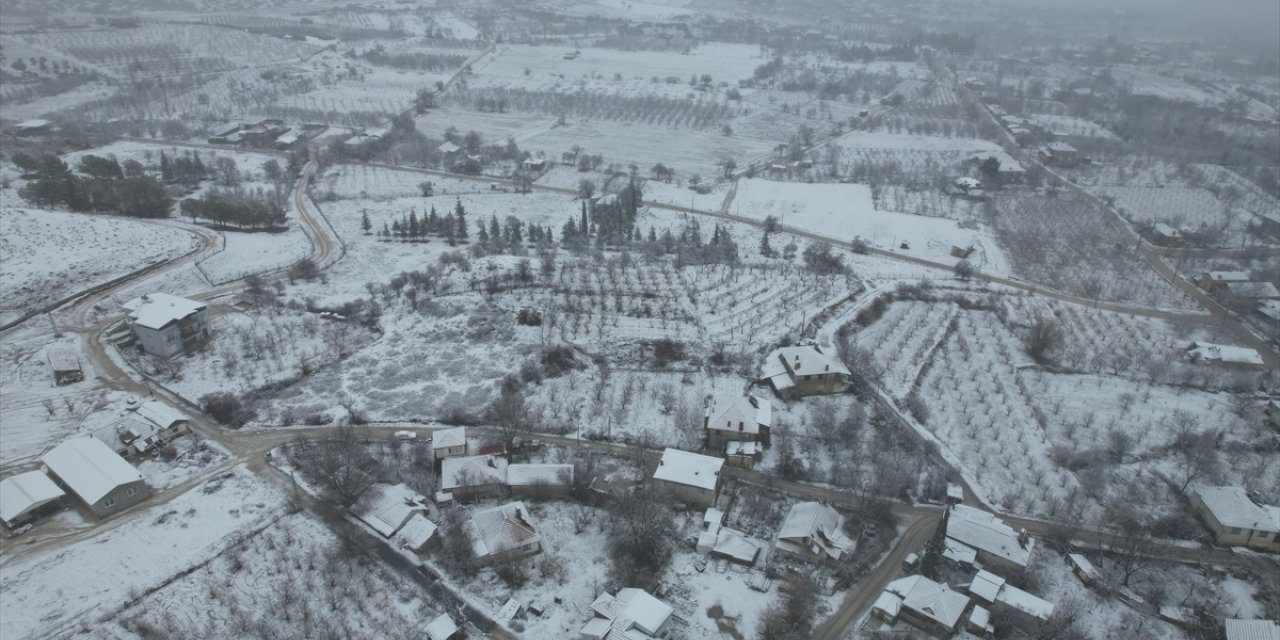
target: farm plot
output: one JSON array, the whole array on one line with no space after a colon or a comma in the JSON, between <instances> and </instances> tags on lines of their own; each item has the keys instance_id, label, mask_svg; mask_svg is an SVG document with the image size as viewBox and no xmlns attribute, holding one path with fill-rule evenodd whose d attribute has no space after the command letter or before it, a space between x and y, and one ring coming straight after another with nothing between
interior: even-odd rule
<instances>
[{"instance_id":1,"label":"farm plot","mask_svg":"<svg viewBox=\"0 0 1280 640\"><path fill-rule=\"evenodd\" d=\"M67 296L124 275L152 263L182 255L201 245L195 234L176 226L108 216L15 208L5 208L0 211L0 321L8 321Z\"/></svg>"},{"instance_id":2,"label":"farm plot","mask_svg":"<svg viewBox=\"0 0 1280 640\"><path fill-rule=\"evenodd\" d=\"M200 487L169 502L144 510L136 508L90 538L29 553L8 554L4 567L6 580L0 591L0 609L4 614L7 635L20 639L50 634L89 635L101 617L111 615L148 589L160 587L189 569L196 568L236 543L247 532L269 524L283 512L283 495L239 466L232 471L204 483ZM108 576L112 579L85 579L89 576Z\"/></svg>"},{"instance_id":3,"label":"farm plot","mask_svg":"<svg viewBox=\"0 0 1280 640\"><path fill-rule=\"evenodd\" d=\"M1096 299L1172 309L1197 309L1192 301L1141 261L1135 249L1127 243L1116 243L1109 218L1086 200L1065 193L1049 199L1036 194L1008 192L995 203L994 214L989 221L1014 274L1041 285L1088 299Z\"/></svg>"},{"instance_id":4,"label":"farm plot","mask_svg":"<svg viewBox=\"0 0 1280 640\"><path fill-rule=\"evenodd\" d=\"M854 334L859 345L906 344L905 352L923 353L919 338L897 334L921 334L931 316L953 314L940 346L932 351L911 385L902 383L913 375L907 364L888 362L882 385L898 399L911 392L926 406L912 409L917 421L941 443L945 454L962 470L987 502L1008 512L1069 519L1091 519L1120 503L1154 519L1176 512L1176 489L1197 478L1243 483L1273 494L1280 465L1249 445L1257 430L1230 412L1230 398L1189 388L1171 361L1177 360L1178 338L1163 323L1021 297L1006 297L958 312L948 303L932 303L940 310L922 311L897 301L872 325ZM1032 368L1021 335L1037 317L1054 319L1065 337L1058 356L1061 373ZM1223 460L1189 463L1193 450L1179 444L1194 441L1205 428L1217 431L1234 457L1229 469Z\"/></svg>"},{"instance_id":5,"label":"farm plot","mask_svg":"<svg viewBox=\"0 0 1280 640\"><path fill-rule=\"evenodd\" d=\"M346 165L335 165L313 179L311 190L323 201L339 199L386 200L421 197L423 182L430 182L436 200L422 198L420 206L429 206L433 203L441 209L447 200L438 197L471 194L492 193L492 189L487 183L471 180L465 180L413 171L358 164ZM343 231L354 232L356 228L344 229ZM576 189L576 180L571 186Z\"/></svg>"},{"instance_id":6,"label":"farm plot","mask_svg":"<svg viewBox=\"0 0 1280 640\"><path fill-rule=\"evenodd\" d=\"M189 400L195 401L205 394L220 391L240 392L254 390L273 383L296 378L346 357L373 341L375 337L362 327L353 323L321 320L318 315L269 306L265 309L244 314L217 315L210 321L214 336L208 347L183 358L165 361L144 357L140 366L165 382L166 386Z\"/></svg>"},{"instance_id":7,"label":"farm plot","mask_svg":"<svg viewBox=\"0 0 1280 640\"><path fill-rule=\"evenodd\" d=\"M754 70L764 58L756 46L722 43L707 43L694 48L687 54L656 51L627 51L591 48L579 49L579 55L573 59L564 58L573 48L565 46L510 45L502 47L489 63L476 71L476 77L468 82L473 86L514 86L533 90L542 89L547 90L566 79L603 77L612 78L618 75L627 80L640 79L647 84L653 77L664 79L678 69L679 83L685 84L690 74L710 75L714 84L723 81L734 85L739 80L751 77Z\"/></svg>"},{"instance_id":8,"label":"farm plot","mask_svg":"<svg viewBox=\"0 0 1280 640\"><path fill-rule=\"evenodd\" d=\"M256 233L228 231L222 232L223 246L221 250L197 263L198 268L211 284L223 284L253 274L287 268L311 254L312 246L307 233L302 227L300 222L295 221L286 231L275 233L260 232Z\"/></svg>"},{"instance_id":9,"label":"farm plot","mask_svg":"<svg viewBox=\"0 0 1280 640\"><path fill-rule=\"evenodd\" d=\"M1221 189L1219 196L1229 200L1235 206L1254 214L1272 214L1280 210L1280 200L1263 190L1251 180L1228 168L1218 165L1201 164L1194 167L1207 185L1218 185Z\"/></svg>"},{"instance_id":10,"label":"farm plot","mask_svg":"<svg viewBox=\"0 0 1280 640\"><path fill-rule=\"evenodd\" d=\"M742 179L739 184L733 207L734 213L760 220L775 215L783 225L840 239L861 238L871 246L950 264L958 260L949 254L953 245L982 247L985 261L982 270L993 273L1005 273L1007 269L1003 257L990 235L978 230L962 228L951 220L875 210L870 186L862 184L814 184L775 182L758 179Z\"/></svg>"},{"instance_id":11,"label":"farm plot","mask_svg":"<svg viewBox=\"0 0 1280 640\"><path fill-rule=\"evenodd\" d=\"M1210 191L1197 187L1131 187L1100 186L1090 189L1094 194L1111 201L1116 210L1133 222L1144 223L1164 222L1173 226L1191 229L1206 227L1218 228L1224 225L1235 227L1232 231L1241 232L1246 221L1240 215L1229 215L1226 208Z\"/></svg>"},{"instance_id":12,"label":"farm plot","mask_svg":"<svg viewBox=\"0 0 1280 640\"><path fill-rule=\"evenodd\" d=\"M958 307L953 303L937 303L909 300L890 304L883 316L870 326L856 334L858 345L869 350L875 361L882 369L881 384L894 398L903 399L916 387L921 370L932 358L933 351L944 339L949 326L957 314Z\"/></svg>"},{"instance_id":13,"label":"farm plot","mask_svg":"<svg viewBox=\"0 0 1280 640\"><path fill-rule=\"evenodd\" d=\"M424 601L422 592L402 576L364 558L347 552L338 536L307 514L288 515L264 528L246 531L209 563L118 611L104 626L88 636L92 638L202 637L232 637L236 636L315 637L329 633L347 637L409 637L421 632L422 625L442 612L437 604ZM372 597L379 601L376 614L367 608ZM383 544L369 537L370 544Z\"/></svg>"},{"instance_id":14,"label":"farm plot","mask_svg":"<svg viewBox=\"0 0 1280 640\"><path fill-rule=\"evenodd\" d=\"M85 30L65 32L49 32L18 36L28 43L56 50L120 76L136 73L149 74L173 74L187 72L223 71L243 66L258 66L281 63L300 58L318 49L316 45L205 25L149 23L137 28L124 30L112 29Z\"/></svg>"},{"instance_id":15,"label":"farm plot","mask_svg":"<svg viewBox=\"0 0 1280 640\"><path fill-rule=\"evenodd\" d=\"M295 111L335 114L361 113L366 114L381 114L388 118L409 108L417 91L422 88L448 79L448 74L440 72L405 72L375 68L368 70L358 78L345 78L307 92L290 95L262 108L264 112L285 115Z\"/></svg>"}]
</instances>

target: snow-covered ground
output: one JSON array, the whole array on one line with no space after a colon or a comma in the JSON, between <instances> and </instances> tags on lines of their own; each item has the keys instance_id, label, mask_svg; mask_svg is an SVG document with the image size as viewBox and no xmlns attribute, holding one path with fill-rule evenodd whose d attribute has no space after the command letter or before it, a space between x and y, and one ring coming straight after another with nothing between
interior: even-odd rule
<instances>
[{"instance_id":1,"label":"snow-covered ground","mask_svg":"<svg viewBox=\"0 0 1280 640\"><path fill-rule=\"evenodd\" d=\"M952 264L960 260L950 255L952 247L976 247L979 251L970 259L983 273L1006 274L1009 269L993 237L980 230L960 228L953 220L876 210L873 204L871 188L863 184L815 184L771 181L760 179L741 179L731 209L732 213L759 220L773 215L785 226L850 241L858 236L871 246L907 255Z\"/></svg>"},{"instance_id":2,"label":"snow-covered ground","mask_svg":"<svg viewBox=\"0 0 1280 640\"><path fill-rule=\"evenodd\" d=\"M6 635L15 638L89 633L102 616L110 616L134 599L218 555L250 532L278 518L283 510L283 495L240 467L168 502L142 511L128 512L96 528L92 536L65 542L53 542L51 547L27 553L19 549L7 554L0 565L7 579L0 586L0 613L5 621Z\"/></svg>"},{"instance_id":3,"label":"snow-covered ground","mask_svg":"<svg viewBox=\"0 0 1280 640\"><path fill-rule=\"evenodd\" d=\"M67 296L124 275L150 264L187 253L200 245L199 237L179 226L110 216L5 207L0 210L0 321L12 320L28 312ZM12 193L0 196L8 200Z\"/></svg>"}]
</instances>

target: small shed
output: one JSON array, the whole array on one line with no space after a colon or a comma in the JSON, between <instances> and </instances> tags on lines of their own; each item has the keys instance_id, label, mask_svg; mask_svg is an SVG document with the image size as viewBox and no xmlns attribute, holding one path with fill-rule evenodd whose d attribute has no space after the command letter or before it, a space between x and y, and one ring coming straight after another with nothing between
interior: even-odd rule
<instances>
[{"instance_id":1,"label":"small shed","mask_svg":"<svg viewBox=\"0 0 1280 640\"><path fill-rule=\"evenodd\" d=\"M459 636L460 627L446 614L441 614L432 621L426 628L426 634L429 640L453 640Z\"/></svg>"},{"instance_id":2,"label":"small shed","mask_svg":"<svg viewBox=\"0 0 1280 640\"><path fill-rule=\"evenodd\" d=\"M46 475L39 471L30 471L11 476L0 480L0 521L9 529L17 529L39 518L62 508L65 492L60 488Z\"/></svg>"},{"instance_id":3,"label":"small shed","mask_svg":"<svg viewBox=\"0 0 1280 640\"><path fill-rule=\"evenodd\" d=\"M85 378L79 358L74 352L66 349L51 349L48 354L48 359L54 378L55 384L59 386L79 382Z\"/></svg>"}]
</instances>

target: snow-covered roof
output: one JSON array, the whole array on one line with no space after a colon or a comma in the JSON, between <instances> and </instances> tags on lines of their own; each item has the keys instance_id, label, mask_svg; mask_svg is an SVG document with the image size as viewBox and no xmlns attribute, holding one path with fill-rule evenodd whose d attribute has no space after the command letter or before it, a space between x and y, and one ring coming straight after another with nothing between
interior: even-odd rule
<instances>
[{"instance_id":1,"label":"snow-covered roof","mask_svg":"<svg viewBox=\"0 0 1280 640\"><path fill-rule=\"evenodd\" d=\"M746 433L754 435L759 433L761 427L771 427L772 406L768 400L753 395L747 396L726 395L714 398L704 411L707 427L713 429Z\"/></svg>"},{"instance_id":2,"label":"snow-covered roof","mask_svg":"<svg viewBox=\"0 0 1280 640\"><path fill-rule=\"evenodd\" d=\"M1216 487L1199 486L1193 489L1194 493L1218 522L1227 527L1274 532L1280 531L1280 523L1276 522L1273 512L1251 500L1244 489L1238 486Z\"/></svg>"},{"instance_id":3,"label":"snow-covered roof","mask_svg":"<svg viewBox=\"0 0 1280 640\"><path fill-rule=\"evenodd\" d=\"M1264 361L1256 349L1230 345L1224 345L1201 342L1192 342L1187 350L1188 357L1205 361L1254 366L1264 366Z\"/></svg>"},{"instance_id":4,"label":"snow-covered roof","mask_svg":"<svg viewBox=\"0 0 1280 640\"><path fill-rule=\"evenodd\" d=\"M879 595L872 608L883 612L893 619L898 616L902 603L902 599L895 594L888 591L884 591Z\"/></svg>"},{"instance_id":5,"label":"snow-covered roof","mask_svg":"<svg viewBox=\"0 0 1280 640\"><path fill-rule=\"evenodd\" d=\"M437 529L436 525L421 513L414 513L396 534L396 540L403 546L413 549L419 549L427 543L434 535Z\"/></svg>"},{"instance_id":6,"label":"snow-covered roof","mask_svg":"<svg viewBox=\"0 0 1280 640\"><path fill-rule=\"evenodd\" d=\"M885 589L903 598L903 606L912 609L925 617L935 621L950 629L954 629L960 617L969 604L969 598L951 589L944 584L940 584L923 576L913 575L893 581Z\"/></svg>"},{"instance_id":7,"label":"snow-covered roof","mask_svg":"<svg viewBox=\"0 0 1280 640\"><path fill-rule=\"evenodd\" d=\"M177 423L191 420L188 416L168 405L159 401L152 400L141 404L134 410L136 414L162 429L168 429Z\"/></svg>"},{"instance_id":8,"label":"snow-covered roof","mask_svg":"<svg viewBox=\"0 0 1280 640\"><path fill-rule=\"evenodd\" d=\"M79 360L75 352L64 348L56 348L50 350L47 355L51 368L55 371L74 371L82 369Z\"/></svg>"},{"instance_id":9,"label":"snow-covered roof","mask_svg":"<svg viewBox=\"0 0 1280 640\"><path fill-rule=\"evenodd\" d=\"M141 296L128 301L123 306L129 313L129 320L136 325L157 330L205 309L206 304L166 293L159 292Z\"/></svg>"},{"instance_id":10,"label":"snow-covered roof","mask_svg":"<svg viewBox=\"0 0 1280 640\"><path fill-rule=\"evenodd\" d=\"M997 595L997 601L1041 620L1046 620L1052 615L1054 608L1053 604L1010 584L1004 584Z\"/></svg>"},{"instance_id":11,"label":"snow-covered roof","mask_svg":"<svg viewBox=\"0 0 1280 640\"><path fill-rule=\"evenodd\" d=\"M1276 320L1280 320L1280 301L1270 300L1264 300L1257 303L1257 312L1266 317Z\"/></svg>"},{"instance_id":12,"label":"snow-covered roof","mask_svg":"<svg viewBox=\"0 0 1280 640\"><path fill-rule=\"evenodd\" d=\"M1242 271L1209 271L1204 274L1210 280L1217 282L1244 282L1249 280L1249 273Z\"/></svg>"},{"instance_id":13,"label":"snow-covered roof","mask_svg":"<svg viewBox=\"0 0 1280 640\"><path fill-rule=\"evenodd\" d=\"M618 617L631 620L636 627L649 634L656 634L668 620L674 611L673 607L663 602L641 589L635 588L623 588L618 591L616 599L621 605Z\"/></svg>"},{"instance_id":14,"label":"snow-covered roof","mask_svg":"<svg viewBox=\"0 0 1280 640\"><path fill-rule=\"evenodd\" d=\"M836 560L844 553L853 549L856 543L843 532L844 518L830 506L815 502L801 502L792 506L778 534L780 546L785 542L807 549L811 553L820 552Z\"/></svg>"},{"instance_id":15,"label":"snow-covered roof","mask_svg":"<svg viewBox=\"0 0 1280 640\"><path fill-rule=\"evenodd\" d=\"M782 362L791 375L796 376L832 373L848 375L849 371L839 360L824 353L815 345L783 347L775 350L770 356L769 360Z\"/></svg>"},{"instance_id":16,"label":"snow-covered roof","mask_svg":"<svg viewBox=\"0 0 1280 640\"><path fill-rule=\"evenodd\" d=\"M64 491L60 488L46 475L39 471L30 471L11 476L0 480L0 520L9 523L42 506L65 495Z\"/></svg>"},{"instance_id":17,"label":"snow-covered roof","mask_svg":"<svg viewBox=\"0 0 1280 640\"><path fill-rule=\"evenodd\" d=\"M751 441L731 441L726 444L726 456L755 456L758 450L758 443Z\"/></svg>"},{"instance_id":18,"label":"snow-covered roof","mask_svg":"<svg viewBox=\"0 0 1280 640\"><path fill-rule=\"evenodd\" d=\"M1229 282L1225 284L1227 291L1233 295L1241 297L1252 298L1275 298L1280 297L1280 289L1270 282L1262 281L1251 281L1247 282Z\"/></svg>"},{"instance_id":19,"label":"snow-covered roof","mask_svg":"<svg viewBox=\"0 0 1280 640\"><path fill-rule=\"evenodd\" d=\"M720 471L724 463L724 459L694 453L671 448L666 448L653 476L654 479L710 490L714 490L718 481Z\"/></svg>"},{"instance_id":20,"label":"snow-covered roof","mask_svg":"<svg viewBox=\"0 0 1280 640\"><path fill-rule=\"evenodd\" d=\"M1065 142L1050 142L1045 147L1052 152L1077 152L1076 148Z\"/></svg>"},{"instance_id":21,"label":"snow-covered roof","mask_svg":"<svg viewBox=\"0 0 1280 640\"><path fill-rule=\"evenodd\" d=\"M1224 622L1225 640L1280 640L1280 622L1260 619L1241 619L1227 618Z\"/></svg>"},{"instance_id":22,"label":"snow-covered roof","mask_svg":"<svg viewBox=\"0 0 1280 640\"><path fill-rule=\"evenodd\" d=\"M731 558L736 561L748 564L753 563L758 556L762 546L744 533L728 527L721 527L717 533L713 548L714 552Z\"/></svg>"},{"instance_id":23,"label":"snow-covered roof","mask_svg":"<svg viewBox=\"0 0 1280 640\"><path fill-rule=\"evenodd\" d=\"M1097 570L1087 558L1081 554L1077 554L1073 553L1068 555L1068 560L1086 576L1095 579L1101 576Z\"/></svg>"},{"instance_id":24,"label":"snow-covered roof","mask_svg":"<svg viewBox=\"0 0 1280 640\"><path fill-rule=\"evenodd\" d=\"M42 463L78 496L88 504L96 503L117 487L143 479L140 472L98 439L84 437L65 441L46 453L41 459Z\"/></svg>"},{"instance_id":25,"label":"snow-covered roof","mask_svg":"<svg viewBox=\"0 0 1280 640\"><path fill-rule=\"evenodd\" d=\"M468 523L468 532L476 556L481 558L542 541L535 522L522 502L514 502L475 512Z\"/></svg>"},{"instance_id":26,"label":"snow-covered roof","mask_svg":"<svg viewBox=\"0 0 1280 640\"><path fill-rule=\"evenodd\" d=\"M15 124L14 128L19 130L34 129L45 127L51 124L50 120L40 119L30 119Z\"/></svg>"},{"instance_id":27,"label":"snow-covered roof","mask_svg":"<svg viewBox=\"0 0 1280 640\"><path fill-rule=\"evenodd\" d=\"M968 589L973 594L988 602L994 602L1002 587L1005 587L1005 578L984 570L980 570L975 576Z\"/></svg>"},{"instance_id":28,"label":"snow-covered roof","mask_svg":"<svg viewBox=\"0 0 1280 640\"><path fill-rule=\"evenodd\" d=\"M433 450L437 450L459 446L465 446L466 442L466 431L465 427L458 427L454 428L437 430L433 433Z\"/></svg>"},{"instance_id":29,"label":"snow-covered roof","mask_svg":"<svg viewBox=\"0 0 1280 640\"><path fill-rule=\"evenodd\" d=\"M971 565L976 564L977 550L964 544L958 542L950 538L946 538L944 550L942 554L943 557L963 565Z\"/></svg>"},{"instance_id":30,"label":"snow-covered roof","mask_svg":"<svg viewBox=\"0 0 1280 640\"><path fill-rule=\"evenodd\" d=\"M1027 566L1031 553L1033 543L1028 537L1026 545L1020 543L1019 532L995 516L977 509L963 505L955 505L951 509L947 524L947 537L979 550L1002 558L1022 567Z\"/></svg>"},{"instance_id":31,"label":"snow-covered roof","mask_svg":"<svg viewBox=\"0 0 1280 640\"><path fill-rule=\"evenodd\" d=\"M1025 169L1011 156L1002 150L993 150L973 154L970 158L971 160L983 162L990 158L995 158L999 163L998 173L1025 173Z\"/></svg>"},{"instance_id":32,"label":"snow-covered roof","mask_svg":"<svg viewBox=\"0 0 1280 640\"><path fill-rule=\"evenodd\" d=\"M1162 236L1172 238L1181 237L1181 231L1178 229L1164 223L1156 223L1153 228L1156 233Z\"/></svg>"},{"instance_id":33,"label":"snow-covered roof","mask_svg":"<svg viewBox=\"0 0 1280 640\"><path fill-rule=\"evenodd\" d=\"M448 614L441 614L428 624L425 631L430 640L446 640L459 631L457 624L450 618Z\"/></svg>"},{"instance_id":34,"label":"snow-covered roof","mask_svg":"<svg viewBox=\"0 0 1280 640\"><path fill-rule=\"evenodd\" d=\"M958 187L966 189L972 189L981 188L982 184L979 180L971 177L960 177L953 182Z\"/></svg>"},{"instance_id":35,"label":"snow-covered roof","mask_svg":"<svg viewBox=\"0 0 1280 640\"><path fill-rule=\"evenodd\" d=\"M382 484L373 484L365 491L351 508L352 514L385 537L390 537L404 525L414 514L425 511L424 499L403 484L392 485Z\"/></svg>"},{"instance_id":36,"label":"snow-covered roof","mask_svg":"<svg viewBox=\"0 0 1280 640\"><path fill-rule=\"evenodd\" d=\"M471 487L505 483L507 479L508 460L494 455L479 455L447 458L442 461L440 475L441 489L447 491L462 487Z\"/></svg>"},{"instance_id":37,"label":"snow-covered roof","mask_svg":"<svg viewBox=\"0 0 1280 640\"><path fill-rule=\"evenodd\" d=\"M975 605L970 615L970 624L979 628L986 629L990 624L990 611L980 605Z\"/></svg>"},{"instance_id":38,"label":"snow-covered roof","mask_svg":"<svg viewBox=\"0 0 1280 640\"><path fill-rule=\"evenodd\" d=\"M506 476L508 486L561 485L572 485L574 468L572 464L510 464L507 468Z\"/></svg>"},{"instance_id":39,"label":"snow-covered roof","mask_svg":"<svg viewBox=\"0 0 1280 640\"><path fill-rule=\"evenodd\" d=\"M437 150L443 153L448 154L455 153L461 150L461 147L449 141L446 141L437 147Z\"/></svg>"}]
</instances>

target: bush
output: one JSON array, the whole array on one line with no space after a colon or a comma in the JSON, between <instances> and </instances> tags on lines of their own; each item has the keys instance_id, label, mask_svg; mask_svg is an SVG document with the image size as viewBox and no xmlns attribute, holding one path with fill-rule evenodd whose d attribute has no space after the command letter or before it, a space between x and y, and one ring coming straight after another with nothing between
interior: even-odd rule
<instances>
[{"instance_id":1,"label":"bush","mask_svg":"<svg viewBox=\"0 0 1280 640\"><path fill-rule=\"evenodd\" d=\"M541 355L541 363L544 375L548 378L553 378L561 376L574 370L584 368L582 364L578 362L574 349L564 345L558 345L544 349Z\"/></svg>"},{"instance_id":2,"label":"bush","mask_svg":"<svg viewBox=\"0 0 1280 640\"><path fill-rule=\"evenodd\" d=\"M203 396L199 399L200 409L219 423L236 429L240 428L253 417L251 412L245 407L240 399L228 392L215 392Z\"/></svg>"},{"instance_id":3,"label":"bush","mask_svg":"<svg viewBox=\"0 0 1280 640\"><path fill-rule=\"evenodd\" d=\"M525 585L528 581L529 577L526 565L524 559L508 559L496 565L495 570L496 575L509 587L513 589L517 589Z\"/></svg>"},{"instance_id":4,"label":"bush","mask_svg":"<svg viewBox=\"0 0 1280 640\"><path fill-rule=\"evenodd\" d=\"M683 344L679 342L668 339L661 339L653 342L654 354L654 366L657 368L664 368L670 364L683 360L686 356Z\"/></svg>"},{"instance_id":5,"label":"bush","mask_svg":"<svg viewBox=\"0 0 1280 640\"><path fill-rule=\"evenodd\" d=\"M842 274L846 272L846 267L840 257L831 253L829 245L819 242L814 242L806 247L802 255L806 267L815 273L822 274Z\"/></svg>"},{"instance_id":6,"label":"bush","mask_svg":"<svg viewBox=\"0 0 1280 640\"><path fill-rule=\"evenodd\" d=\"M534 309L524 308L519 311L517 315L517 320L518 324L528 326L541 326L543 321L542 313Z\"/></svg>"}]
</instances>

